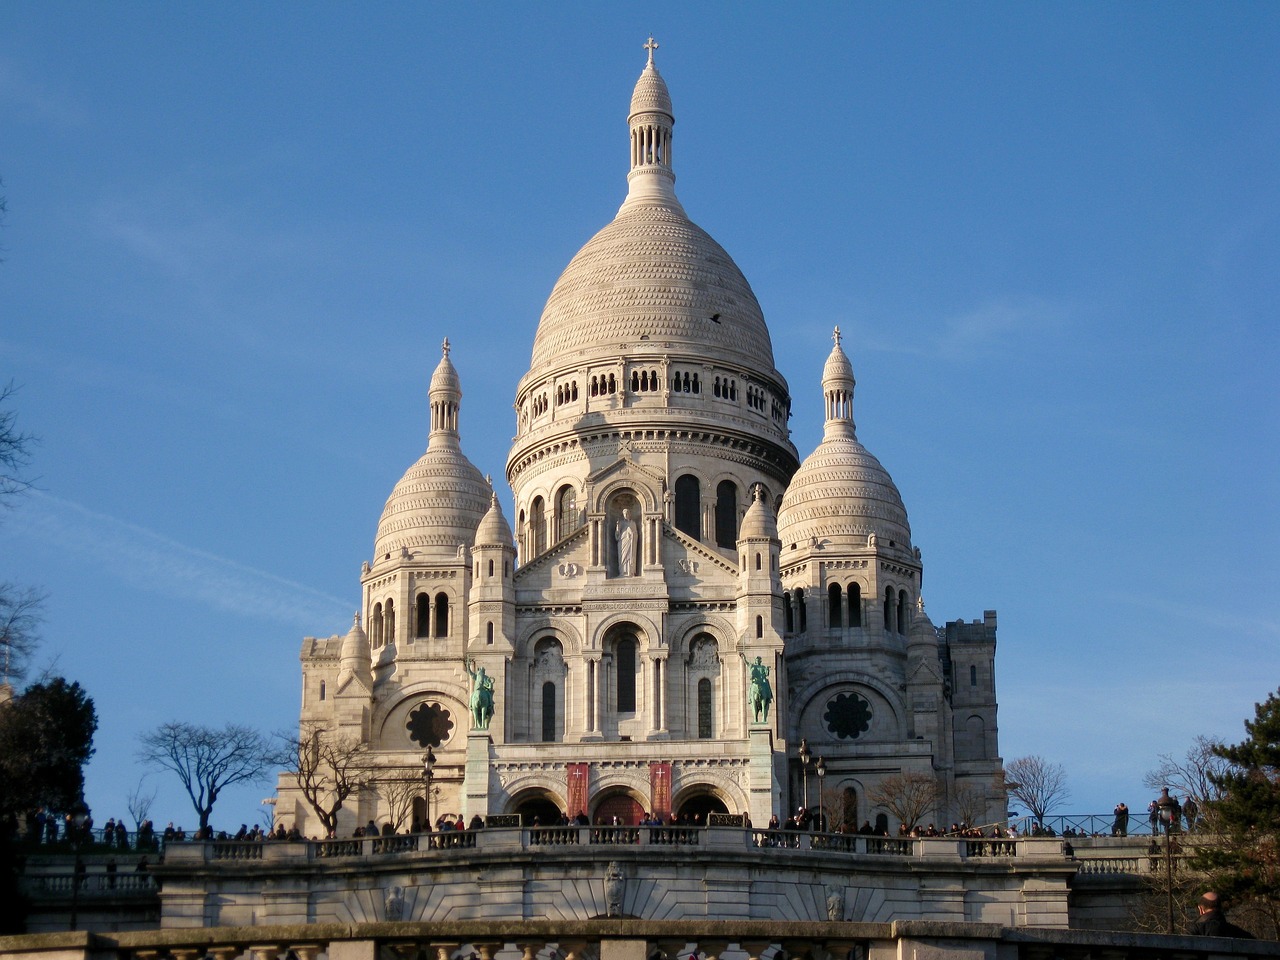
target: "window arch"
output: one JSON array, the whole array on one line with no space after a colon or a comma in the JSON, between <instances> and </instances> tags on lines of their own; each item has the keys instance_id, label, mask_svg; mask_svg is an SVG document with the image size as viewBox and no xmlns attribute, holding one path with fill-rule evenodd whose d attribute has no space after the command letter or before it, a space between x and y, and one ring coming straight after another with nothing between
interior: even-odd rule
<instances>
[{"instance_id":1,"label":"window arch","mask_svg":"<svg viewBox=\"0 0 1280 960\"><path fill-rule=\"evenodd\" d=\"M488 645L492 645L494 641L494 626L492 621L488 621L486 625L486 642Z\"/></svg>"},{"instance_id":2,"label":"window arch","mask_svg":"<svg viewBox=\"0 0 1280 960\"><path fill-rule=\"evenodd\" d=\"M372 616L370 618L370 635L371 645L373 649L379 649L383 644L384 630L383 611L382 604L378 603L374 605Z\"/></svg>"},{"instance_id":3,"label":"window arch","mask_svg":"<svg viewBox=\"0 0 1280 960\"><path fill-rule=\"evenodd\" d=\"M756 638L759 639L763 637L763 618L760 614L755 617L756 623Z\"/></svg>"},{"instance_id":4,"label":"window arch","mask_svg":"<svg viewBox=\"0 0 1280 960\"><path fill-rule=\"evenodd\" d=\"M862 627L861 610L861 596L860 585L856 582L848 585L847 591L848 609L848 621L850 626L855 627Z\"/></svg>"},{"instance_id":5,"label":"window arch","mask_svg":"<svg viewBox=\"0 0 1280 960\"><path fill-rule=\"evenodd\" d=\"M785 626L785 632L789 634L794 633L795 629L794 624L793 597L791 591L785 591L783 596L784 604Z\"/></svg>"},{"instance_id":6,"label":"window arch","mask_svg":"<svg viewBox=\"0 0 1280 960\"><path fill-rule=\"evenodd\" d=\"M904 635L906 634L910 619L909 608L909 598L906 590L900 590L898 598L897 630L899 634Z\"/></svg>"},{"instance_id":7,"label":"window arch","mask_svg":"<svg viewBox=\"0 0 1280 960\"><path fill-rule=\"evenodd\" d=\"M426 638L430 636L430 624L431 602L429 595L423 591L416 595L415 606L415 636L419 638Z\"/></svg>"},{"instance_id":8,"label":"window arch","mask_svg":"<svg viewBox=\"0 0 1280 960\"><path fill-rule=\"evenodd\" d=\"M394 600L388 599L385 606L384 613L385 626L384 630L385 643L395 643L395 617Z\"/></svg>"},{"instance_id":9,"label":"window arch","mask_svg":"<svg viewBox=\"0 0 1280 960\"><path fill-rule=\"evenodd\" d=\"M448 637L449 633L449 599L447 593L441 592L436 594L434 601L435 629L434 636L438 638Z\"/></svg>"},{"instance_id":10,"label":"window arch","mask_svg":"<svg viewBox=\"0 0 1280 960\"><path fill-rule=\"evenodd\" d=\"M884 625L884 629L886 633L896 632L896 600L894 590L890 587L886 588L883 613Z\"/></svg>"},{"instance_id":11,"label":"window arch","mask_svg":"<svg viewBox=\"0 0 1280 960\"><path fill-rule=\"evenodd\" d=\"M730 480L725 480L718 483L715 513L716 539L717 546L729 548L735 547L737 539L738 507L738 493L736 484Z\"/></svg>"},{"instance_id":12,"label":"window arch","mask_svg":"<svg viewBox=\"0 0 1280 960\"><path fill-rule=\"evenodd\" d=\"M544 636L534 644L530 679L529 698L532 709L528 711L527 737L532 741L559 742L563 739L563 705L567 696L564 690L566 672L561 643L555 636Z\"/></svg>"},{"instance_id":13,"label":"window arch","mask_svg":"<svg viewBox=\"0 0 1280 960\"><path fill-rule=\"evenodd\" d=\"M797 612L797 626L798 632L803 633L807 631L807 614L805 598L805 593L802 587L795 590L795 600Z\"/></svg>"},{"instance_id":14,"label":"window arch","mask_svg":"<svg viewBox=\"0 0 1280 960\"><path fill-rule=\"evenodd\" d=\"M701 504L700 483L696 475L686 474L677 478L675 485L675 498L674 521L677 528L697 540L701 540L701 527L700 522Z\"/></svg>"},{"instance_id":15,"label":"window arch","mask_svg":"<svg viewBox=\"0 0 1280 960\"><path fill-rule=\"evenodd\" d=\"M842 610L843 590L839 584L833 583L828 586L828 618L829 626L833 628L841 628L843 624Z\"/></svg>"},{"instance_id":16,"label":"window arch","mask_svg":"<svg viewBox=\"0 0 1280 960\"><path fill-rule=\"evenodd\" d=\"M559 489L556 498L556 541L563 540L579 527L579 516L577 507L576 490L572 485L566 484Z\"/></svg>"}]
</instances>

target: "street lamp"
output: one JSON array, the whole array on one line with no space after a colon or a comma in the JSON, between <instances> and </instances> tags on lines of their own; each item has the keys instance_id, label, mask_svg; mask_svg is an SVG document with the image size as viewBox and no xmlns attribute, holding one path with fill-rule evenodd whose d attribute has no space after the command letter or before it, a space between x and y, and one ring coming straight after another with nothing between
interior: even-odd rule
<instances>
[{"instance_id":1,"label":"street lamp","mask_svg":"<svg viewBox=\"0 0 1280 960\"><path fill-rule=\"evenodd\" d=\"M1165 832L1165 857L1167 890L1168 934L1175 934L1175 913L1173 889L1172 835L1176 821L1181 816L1177 800L1170 796L1167 785L1157 800L1157 806L1159 813L1159 822L1163 825Z\"/></svg>"},{"instance_id":2,"label":"street lamp","mask_svg":"<svg viewBox=\"0 0 1280 960\"><path fill-rule=\"evenodd\" d=\"M431 831L431 792L434 766L437 758L429 746L423 757L423 773L425 789L425 808L427 831Z\"/></svg>"},{"instance_id":3,"label":"street lamp","mask_svg":"<svg viewBox=\"0 0 1280 960\"><path fill-rule=\"evenodd\" d=\"M802 763L803 791L804 808L807 816L808 808L807 777L808 768L812 755L807 745L807 739L802 738L799 750L799 756Z\"/></svg>"},{"instance_id":4,"label":"street lamp","mask_svg":"<svg viewBox=\"0 0 1280 960\"><path fill-rule=\"evenodd\" d=\"M819 782L819 804L820 810L818 822L818 826L820 831L826 832L826 827L823 796L823 782L827 771L823 757L819 756L817 760L815 769Z\"/></svg>"}]
</instances>

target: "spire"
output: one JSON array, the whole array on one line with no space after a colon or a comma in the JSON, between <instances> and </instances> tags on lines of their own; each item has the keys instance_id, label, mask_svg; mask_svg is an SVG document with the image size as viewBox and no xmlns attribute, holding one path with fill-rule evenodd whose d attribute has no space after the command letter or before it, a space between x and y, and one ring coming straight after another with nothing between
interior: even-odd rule
<instances>
[{"instance_id":1,"label":"spire","mask_svg":"<svg viewBox=\"0 0 1280 960\"><path fill-rule=\"evenodd\" d=\"M822 381L825 403L826 416L824 439L844 436L855 438L855 426L853 418L853 400L855 380L851 363L841 346L841 333L838 325L833 332L834 345L825 365Z\"/></svg>"},{"instance_id":2,"label":"spire","mask_svg":"<svg viewBox=\"0 0 1280 960\"><path fill-rule=\"evenodd\" d=\"M431 378L429 390L430 414L430 426L429 447L439 442L445 445L458 445L458 416L462 394L458 373L449 358L451 346L446 337L442 344L442 357Z\"/></svg>"},{"instance_id":3,"label":"spire","mask_svg":"<svg viewBox=\"0 0 1280 960\"><path fill-rule=\"evenodd\" d=\"M643 46L647 51L648 59L632 95L628 120L630 128L630 155L629 191L626 204L635 201L656 201L679 208L674 192L674 175L671 159L672 130L674 119L669 91L655 64L654 53L659 46L651 36Z\"/></svg>"}]
</instances>

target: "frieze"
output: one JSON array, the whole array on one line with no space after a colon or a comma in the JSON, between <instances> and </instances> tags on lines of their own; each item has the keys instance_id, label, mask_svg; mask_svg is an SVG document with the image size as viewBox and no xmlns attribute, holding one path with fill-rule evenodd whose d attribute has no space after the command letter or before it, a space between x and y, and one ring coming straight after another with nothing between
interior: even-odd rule
<instances>
[{"instance_id":1,"label":"frieze","mask_svg":"<svg viewBox=\"0 0 1280 960\"><path fill-rule=\"evenodd\" d=\"M517 610L519 614L526 614L530 616L549 617L577 617L583 615L583 609L581 605L537 605L517 604Z\"/></svg>"},{"instance_id":2,"label":"frieze","mask_svg":"<svg viewBox=\"0 0 1280 960\"><path fill-rule=\"evenodd\" d=\"M670 609L667 600L653 600L607 601L588 600L583 602L583 609L589 612L623 610L637 610L662 612Z\"/></svg>"},{"instance_id":3,"label":"frieze","mask_svg":"<svg viewBox=\"0 0 1280 960\"><path fill-rule=\"evenodd\" d=\"M881 561L880 568L883 572L897 574L908 578L913 580L917 571L910 568L886 561Z\"/></svg>"},{"instance_id":4,"label":"frieze","mask_svg":"<svg viewBox=\"0 0 1280 960\"><path fill-rule=\"evenodd\" d=\"M412 571L410 577L411 582L415 582L427 580L454 579L458 576L458 572L455 568L448 570Z\"/></svg>"}]
</instances>

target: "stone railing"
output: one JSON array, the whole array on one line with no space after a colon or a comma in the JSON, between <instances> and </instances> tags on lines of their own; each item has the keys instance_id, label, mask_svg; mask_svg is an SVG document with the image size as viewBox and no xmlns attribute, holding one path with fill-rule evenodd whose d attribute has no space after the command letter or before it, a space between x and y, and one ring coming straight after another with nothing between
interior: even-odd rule
<instances>
[{"instance_id":1,"label":"stone railing","mask_svg":"<svg viewBox=\"0 0 1280 960\"><path fill-rule=\"evenodd\" d=\"M730 851L737 849L767 855L767 851L803 852L826 857L856 855L901 858L1065 859L1060 838L1026 837L1013 839L907 838L729 827L635 826L597 825L503 828L315 841L209 841L174 844L168 848L165 862L269 860L326 860L406 855L455 857L473 852L510 852L569 846L581 848L637 847L696 848ZM1128 857L1115 860L1137 860L1146 858Z\"/></svg>"},{"instance_id":2,"label":"stone railing","mask_svg":"<svg viewBox=\"0 0 1280 960\"><path fill-rule=\"evenodd\" d=\"M838 960L849 957L920 957L1090 960L1101 956L1113 960L1149 960L1156 957L1203 960L1280 958L1280 942L1181 936L1009 928L994 924L899 921L891 923L742 921L659 921L618 918L577 921L535 920L416 923L399 922L173 929L112 934L71 933L0 937L0 960L95 960L106 956L126 960L238 960L316 960L322 953L332 960L376 960L393 957L443 960L529 960L539 955L567 960L672 960L685 955L711 960Z\"/></svg>"}]
</instances>

